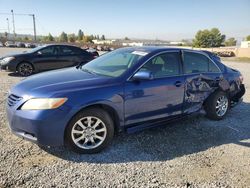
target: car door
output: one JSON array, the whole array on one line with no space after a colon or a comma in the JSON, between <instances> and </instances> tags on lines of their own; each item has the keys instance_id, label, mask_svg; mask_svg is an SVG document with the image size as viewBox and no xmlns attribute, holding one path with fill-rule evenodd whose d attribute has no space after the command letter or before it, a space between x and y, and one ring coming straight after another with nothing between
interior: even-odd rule
<instances>
[{"instance_id":1,"label":"car door","mask_svg":"<svg viewBox=\"0 0 250 188\"><path fill-rule=\"evenodd\" d=\"M182 106L184 95L184 79L182 75L181 76L180 56L181 58L179 50L174 52L165 52L158 55L154 57L145 63L138 71L142 70L146 70L152 73L154 78L151 80L142 80L138 82L130 80L126 82L125 87L125 110L125 123L126 125L155 119L160 118L164 118L172 116L182 114Z\"/></svg>"},{"instance_id":2,"label":"car door","mask_svg":"<svg viewBox=\"0 0 250 188\"><path fill-rule=\"evenodd\" d=\"M203 53L184 50L182 54L183 60L183 69L185 77L185 95L183 107L183 113L191 113L199 110L202 106L204 101L212 92L218 88L221 81L223 77L221 72L219 68L208 56Z\"/></svg>"},{"instance_id":3,"label":"car door","mask_svg":"<svg viewBox=\"0 0 250 188\"><path fill-rule=\"evenodd\" d=\"M35 66L38 70L47 70L56 69L57 67L58 60L57 51L56 51L54 46L50 46L43 48L36 52L35 53L32 59L33 62Z\"/></svg>"}]
</instances>

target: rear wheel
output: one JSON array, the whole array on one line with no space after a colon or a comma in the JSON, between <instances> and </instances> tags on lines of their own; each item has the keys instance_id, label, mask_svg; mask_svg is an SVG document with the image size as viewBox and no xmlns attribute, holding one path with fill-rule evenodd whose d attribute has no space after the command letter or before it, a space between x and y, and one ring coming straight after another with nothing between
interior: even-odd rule
<instances>
[{"instance_id":1,"label":"rear wheel","mask_svg":"<svg viewBox=\"0 0 250 188\"><path fill-rule=\"evenodd\" d=\"M229 106L229 100L228 96L225 92L219 91L217 91L209 96L205 104L205 109L207 117L214 120L219 120L223 119L227 112L228 112Z\"/></svg>"},{"instance_id":2,"label":"rear wheel","mask_svg":"<svg viewBox=\"0 0 250 188\"><path fill-rule=\"evenodd\" d=\"M79 113L72 119L67 128L66 133L66 144L74 151L78 153L95 153L99 152L109 145L112 140L114 133L114 127L113 122L108 113L102 109L94 108L90 108L92 109L87 109Z\"/></svg>"},{"instance_id":3,"label":"rear wheel","mask_svg":"<svg viewBox=\"0 0 250 188\"><path fill-rule=\"evenodd\" d=\"M22 63L20 63L17 68L18 73L22 76L29 76L33 73L34 69L32 65L30 63L24 62Z\"/></svg>"}]
</instances>

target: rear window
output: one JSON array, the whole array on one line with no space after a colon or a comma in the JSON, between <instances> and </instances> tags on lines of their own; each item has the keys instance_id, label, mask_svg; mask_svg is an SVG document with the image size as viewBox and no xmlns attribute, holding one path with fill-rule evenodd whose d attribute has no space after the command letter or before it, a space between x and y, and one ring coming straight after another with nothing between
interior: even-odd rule
<instances>
[{"instance_id":1,"label":"rear window","mask_svg":"<svg viewBox=\"0 0 250 188\"><path fill-rule=\"evenodd\" d=\"M79 48L75 47L67 46L61 46L61 51L62 55L75 55L86 54L84 53L88 54L88 53Z\"/></svg>"}]
</instances>

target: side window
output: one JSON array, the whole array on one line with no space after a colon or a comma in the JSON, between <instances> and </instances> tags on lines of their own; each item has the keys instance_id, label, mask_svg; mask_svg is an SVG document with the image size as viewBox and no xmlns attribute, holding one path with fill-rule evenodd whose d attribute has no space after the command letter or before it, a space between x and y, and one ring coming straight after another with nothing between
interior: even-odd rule
<instances>
[{"instance_id":1,"label":"side window","mask_svg":"<svg viewBox=\"0 0 250 188\"><path fill-rule=\"evenodd\" d=\"M221 72L220 70L213 62L209 61L209 72L218 72L216 73Z\"/></svg>"},{"instance_id":2,"label":"side window","mask_svg":"<svg viewBox=\"0 0 250 188\"><path fill-rule=\"evenodd\" d=\"M188 52L184 52L184 73L188 74L193 73L211 72L220 72L220 71L216 65L208 58L204 55L198 53Z\"/></svg>"},{"instance_id":3,"label":"side window","mask_svg":"<svg viewBox=\"0 0 250 188\"><path fill-rule=\"evenodd\" d=\"M46 56L55 55L54 51L54 47L52 45L51 47L47 47L43 49L39 50L40 51L42 55Z\"/></svg>"},{"instance_id":4,"label":"side window","mask_svg":"<svg viewBox=\"0 0 250 188\"><path fill-rule=\"evenodd\" d=\"M61 46L61 51L62 55L75 55L76 53L69 47L65 46Z\"/></svg>"},{"instance_id":5,"label":"side window","mask_svg":"<svg viewBox=\"0 0 250 188\"><path fill-rule=\"evenodd\" d=\"M88 55L88 53L84 50L77 47L71 47L72 51L73 49L74 54L78 55L82 55L80 54L84 55Z\"/></svg>"},{"instance_id":6,"label":"side window","mask_svg":"<svg viewBox=\"0 0 250 188\"><path fill-rule=\"evenodd\" d=\"M157 56L152 59L145 64L142 68L142 69L146 70L151 71L154 76L154 78L162 78L162 77L178 75L180 74L180 54L177 52L168 52L170 53L165 53Z\"/></svg>"},{"instance_id":7,"label":"side window","mask_svg":"<svg viewBox=\"0 0 250 188\"><path fill-rule=\"evenodd\" d=\"M184 52L184 73L188 74L193 73L208 72L209 64L209 59L205 56L201 54L190 52Z\"/></svg>"}]
</instances>

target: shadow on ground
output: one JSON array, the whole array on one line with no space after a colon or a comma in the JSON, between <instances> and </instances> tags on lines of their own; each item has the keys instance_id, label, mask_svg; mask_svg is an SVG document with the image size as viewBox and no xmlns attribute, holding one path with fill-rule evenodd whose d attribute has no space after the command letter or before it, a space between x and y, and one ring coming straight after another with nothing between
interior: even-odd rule
<instances>
[{"instance_id":1,"label":"shadow on ground","mask_svg":"<svg viewBox=\"0 0 250 188\"><path fill-rule=\"evenodd\" d=\"M98 154L86 155L80 155L69 151L62 147L58 148L42 148L47 152L62 159L75 162L106 163L121 163L137 161L164 161L169 160L186 155L200 152L211 148L230 143L237 144L250 149L250 143L243 140L250 139L250 127L249 125L250 103L243 103L238 106L234 107L227 115L226 119L219 121L212 121L207 119L202 115L197 116L163 126L149 129L139 133L131 134L122 133L122 134L116 136L112 144L109 148Z\"/></svg>"}]
</instances>

